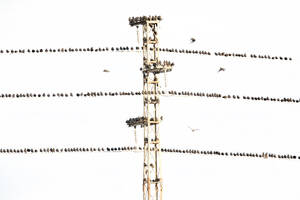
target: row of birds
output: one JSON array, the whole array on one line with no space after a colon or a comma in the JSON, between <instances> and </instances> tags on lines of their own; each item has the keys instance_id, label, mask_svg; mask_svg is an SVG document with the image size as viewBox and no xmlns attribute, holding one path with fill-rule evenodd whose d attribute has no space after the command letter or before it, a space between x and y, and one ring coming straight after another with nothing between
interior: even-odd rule
<instances>
[{"instance_id":1,"label":"row of birds","mask_svg":"<svg viewBox=\"0 0 300 200\"><path fill-rule=\"evenodd\" d=\"M285 98L260 97L249 96L229 95L224 95L216 93L191 92L187 91L176 91L173 90L169 91L158 91L155 93L154 91L130 92L88 92L82 93L84 92L78 93L42 93L19 93L15 94L5 93L0 94L0 98L41 98L64 97L86 97L109 96L129 96L152 95L161 95L182 96L194 96L212 98L235 99L239 99L257 101L270 101L283 102L298 103L300 102L300 99L289 98L283 97Z\"/></svg>"},{"instance_id":2,"label":"row of birds","mask_svg":"<svg viewBox=\"0 0 300 200\"><path fill-rule=\"evenodd\" d=\"M162 20L162 17L160 16L143 16L139 17L129 17L129 23L131 26L135 26L139 24L143 24L147 22L145 21L150 21L150 20L154 21L155 20L160 20L158 21Z\"/></svg>"},{"instance_id":3,"label":"row of birds","mask_svg":"<svg viewBox=\"0 0 300 200\"><path fill-rule=\"evenodd\" d=\"M175 64L173 62L164 60L165 61L158 61L158 65L166 66L170 65L168 66L174 66Z\"/></svg>"},{"instance_id":4,"label":"row of birds","mask_svg":"<svg viewBox=\"0 0 300 200\"><path fill-rule=\"evenodd\" d=\"M96 147L85 148L81 147L65 148L40 148L38 149L34 148L14 149L0 149L0 153L50 153L73 152L111 152L134 151L143 151L145 147L130 146L126 146L128 147L100 147L94 148ZM267 158L290 159L299 159L300 161L300 156L293 155L289 154L277 154L265 152L259 153L232 152L212 151L207 151L191 149L179 149L161 148L161 152L178 153L194 154L209 155L223 156L244 157L248 157ZM152 152L156 149L150 148Z\"/></svg>"},{"instance_id":5,"label":"row of birds","mask_svg":"<svg viewBox=\"0 0 300 200\"><path fill-rule=\"evenodd\" d=\"M293 59L290 57L274 56L266 55L262 55L250 54L250 58L268 59L277 60L282 60L289 61L287 60L291 61ZM233 57L247 57L247 54L246 53L242 54L232 53L219 52L215 52L215 56Z\"/></svg>"},{"instance_id":6,"label":"row of birds","mask_svg":"<svg viewBox=\"0 0 300 200\"><path fill-rule=\"evenodd\" d=\"M101 152L120 151L130 151L137 150L137 147L105 147L107 148L101 147L103 148L98 147L98 148L91 147L89 148L44 148L36 149L32 148L16 149L0 149L0 153L42 153L69 152L97 152L95 151Z\"/></svg>"},{"instance_id":7,"label":"row of birds","mask_svg":"<svg viewBox=\"0 0 300 200\"><path fill-rule=\"evenodd\" d=\"M19 53L23 54L28 53L55 53L60 52L58 53L73 52L99 52L118 51L122 52L133 51L138 51L143 50L143 47L123 46L125 47L106 47L102 48L100 47L94 48L96 47L80 48L62 48L30 49L21 49L17 50L13 49L9 50L10 49L0 49L0 54L15 54ZM211 52L202 50L177 49L175 48L158 48L156 49L163 52L176 53L198 54L203 55L212 55ZM292 58L284 57L280 56L260 55L252 54L251 53L250 58L274 59L287 60L292 60ZM241 54L235 53L215 52L214 55L217 56L222 56L229 57L227 56L243 57L247 57L247 53ZM150 50L154 50L153 48L149 48Z\"/></svg>"},{"instance_id":8,"label":"row of birds","mask_svg":"<svg viewBox=\"0 0 300 200\"><path fill-rule=\"evenodd\" d=\"M143 124L144 126L147 122L146 118L144 117L137 117L135 118L131 118L127 120L126 121L126 125L127 123L129 127L133 126L136 127L137 125L141 125L143 128Z\"/></svg>"},{"instance_id":9,"label":"row of birds","mask_svg":"<svg viewBox=\"0 0 300 200\"><path fill-rule=\"evenodd\" d=\"M250 58L255 58L266 59L279 60L277 59L282 60L288 61L287 60L291 61L293 59L290 57L283 57L279 56L279 57L277 56L263 55L250 54Z\"/></svg>"},{"instance_id":10,"label":"row of birds","mask_svg":"<svg viewBox=\"0 0 300 200\"><path fill-rule=\"evenodd\" d=\"M51 49L53 48L47 49L22 49L16 50L10 49L12 50L6 49L7 50L0 49L0 54L4 54L4 53L8 54L12 54L23 53L21 54L28 53L53 53L60 52L58 53L73 52L92 52L119 51L140 51L144 49L144 47L137 47L139 46L134 47L130 47L126 46L127 47L114 47L96 48L92 47L88 48L65 48ZM181 53L199 54L206 55L211 55L211 53L207 51L199 50L178 49L160 48L156 48L156 51L168 52ZM149 50L152 51L155 49L151 47L150 46Z\"/></svg>"},{"instance_id":11,"label":"row of birds","mask_svg":"<svg viewBox=\"0 0 300 200\"><path fill-rule=\"evenodd\" d=\"M250 58L255 58L266 59L279 60L277 59L282 60L288 61L287 60L291 61L293 59L290 57L274 56L267 55L251 54L250 53ZM240 54L242 53L234 53L218 52L214 52L215 56L233 57L247 57L247 54L246 53ZM192 37L190 40L191 44L192 43L196 42L196 39Z\"/></svg>"},{"instance_id":12,"label":"row of birds","mask_svg":"<svg viewBox=\"0 0 300 200\"><path fill-rule=\"evenodd\" d=\"M131 119L126 120L126 125L127 123L128 127L132 127L137 128L135 127L139 126L143 127L148 126L148 120L147 120L148 118L143 116L144 117L129 118ZM155 124L159 123L159 121L163 120L163 117L161 116L158 118L149 118L149 123L152 125Z\"/></svg>"}]
</instances>

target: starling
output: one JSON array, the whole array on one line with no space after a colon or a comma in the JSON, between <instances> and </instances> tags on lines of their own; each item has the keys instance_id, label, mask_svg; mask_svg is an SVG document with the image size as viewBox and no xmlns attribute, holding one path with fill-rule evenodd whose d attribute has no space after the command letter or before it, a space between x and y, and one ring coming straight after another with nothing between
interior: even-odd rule
<instances>
[{"instance_id":1,"label":"starling","mask_svg":"<svg viewBox=\"0 0 300 200\"><path fill-rule=\"evenodd\" d=\"M226 69L222 67L220 67L218 71L219 72L227 70Z\"/></svg>"},{"instance_id":2,"label":"starling","mask_svg":"<svg viewBox=\"0 0 300 200\"><path fill-rule=\"evenodd\" d=\"M200 129L194 129L188 126L189 130L190 128L192 132L198 131Z\"/></svg>"}]
</instances>

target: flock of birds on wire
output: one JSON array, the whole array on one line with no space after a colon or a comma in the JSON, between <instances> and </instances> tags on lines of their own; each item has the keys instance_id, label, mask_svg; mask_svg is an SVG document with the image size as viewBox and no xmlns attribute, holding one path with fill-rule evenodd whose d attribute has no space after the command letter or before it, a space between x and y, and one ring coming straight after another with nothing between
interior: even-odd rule
<instances>
[{"instance_id":1,"label":"flock of birds on wire","mask_svg":"<svg viewBox=\"0 0 300 200\"><path fill-rule=\"evenodd\" d=\"M0 49L0 54L14 54L37 53L51 53L82 52L115 52L142 51L143 47L127 47L108 47L102 48L100 47L96 48L92 47L86 48L59 48L55 49L51 48L43 49L21 49L17 50L11 49L12 50L5 49L7 50ZM140 92L132 92L103 92L69 93L32 93L4 94L0 94L0 98L33 98L56 97L86 97L109 96L129 96L153 94L155 93L144 91ZM145 147L139 147L136 146L132 147L121 147L75 148L46 148L34 149L30 148L18 149L0 149L0 153L48 153L71 152L110 152L133 151L143 151ZM257 97L233 95L224 95L216 93L190 92L188 91L158 91L157 95L164 95L166 94L180 96L195 96L211 98L236 99L240 99L258 101L269 101L286 102L299 103L300 99L286 98ZM283 155L268 153L247 153L231 152L209 151L205 151L186 149L187 150L161 148L161 152L163 152L209 155L223 156L246 157L267 158L290 159L300 159L300 156L290 155ZM164 52L206 55L211 56L211 55L227 57L237 57L244 58L248 57L246 53L236 53L216 52L212 53L208 51L170 48L157 48L157 50ZM268 59L290 61L293 59L288 57L264 55L250 54L250 58ZM226 70L224 67L219 67L218 73ZM191 37L190 42L193 43L197 40ZM189 127L192 132L200 130ZM103 72L109 73L111 71L107 69L104 69Z\"/></svg>"},{"instance_id":2,"label":"flock of birds on wire","mask_svg":"<svg viewBox=\"0 0 300 200\"><path fill-rule=\"evenodd\" d=\"M83 147L63 148L33 148L11 149L0 149L0 154L9 154L16 153L14 154L41 153L58 153L81 152L133 152L144 151L144 147L130 146L124 147L91 147L87 148ZM173 153L186 154L195 154L213 156L237 157L244 157L261 158L268 159L266 158L281 159L286 159L293 160L297 159L300 160L300 156L293 155L287 154L277 154L265 152L259 153L234 152L212 151L203 150L187 149L162 148L161 147L161 152ZM154 147L149 150L154 151Z\"/></svg>"},{"instance_id":3,"label":"flock of birds on wire","mask_svg":"<svg viewBox=\"0 0 300 200\"><path fill-rule=\"evenodd\" d=\"M291 62L292 58L288 57L276 56L264 55L250 54L250 58L255 58L266 59L279 60L277 59L282 60L290 60ZM218 52L214 52L215 57L216 56L233 57L247 57L247 54L245 53L242 54L238 53L234 53ZM192 37L190 40L191 43L193 43L197 40L196 39Z\"/></svg>"},{"instance_id":4,"label":"flock of birds on wire","mask_svg":"<svg viewBox=\"0 0 300 200\"><path fill-rule=\"evenodd\" d=\"M143 50L143 47L134 46L128 47L130 46L123 46L119 47L102 47L104 48L99 47L77 48L57 48L35 49L0 49L0 54L18 54L33 53L37 54L42 53L61 53L72 52L70 53L77 52L131 52L129 51L134 52ZM194 54L211 56L211 55L227 57L235 57L244 58L248 57L254 59L267 59L278 60L291 61L292 59L291 57L277 56L266 55L254 54L250 54L250 56L249 56L245 53L237 53L217 52L211 53L210 51L198 50L185 49L169 48L158 48L157 50L162 51L160 52L177 53ZM149 50L153 50L153 48L151 49Z\"/></svg>"},{"instance_id":5,"label":"flock of birds on wire","mask_svg":"<svg viewBox=\"0 0 300 200\"><path fill-rule=\"evenodd\" d=\"M66 93L10 93L0 93L0 99L13 98L67 98L90 97L115 96L113 97L120 96L135 96L148 95L146 94L153 95L159 95L168 97L172 96L195 97L209 98L228 99L240 100L255 101L281 102L292 103L299 103L300 99L298 99L287 97L280 98L261 96L256 96L234 95L227 94L227 95L216 93L192 92L190 91L176 91L172 90L166 91L162 90L157 92L156 94L152 91L132 91L128 92L124 91L120 92L104 92L100 91L96 92L82 92L72 93L74 92Z\"/></svg>"}]
</instances>

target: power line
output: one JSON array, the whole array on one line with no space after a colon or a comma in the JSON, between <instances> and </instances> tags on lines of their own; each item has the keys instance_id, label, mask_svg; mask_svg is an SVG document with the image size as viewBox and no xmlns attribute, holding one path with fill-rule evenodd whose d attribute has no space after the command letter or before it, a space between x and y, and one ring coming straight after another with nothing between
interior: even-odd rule
<instances>
[{"instance_id":1,"label":"power line","mask_svg":"<svg viewBox=\"0 0 300 200\"><path fill-rule=\"evenodd\" d=\"M0 153L4 154L17 153L46 153L79 152L116 152L131 151L144 152L143 173L143 200L162 200L162 190L163 192L160 162L161 164L160 153L162 152L186 154L193 154L214 156L249 157L257 158L300 159L300 156L268 153L267 152L259 153L225 152L217 151L204 151L189 149L182 150L176 149L160 148L159 125L163 117L159 115L160 96L181 96L186 97L190 96L211 98L260 101L273 101L280 102L299 103L300 99L245 96L235 95L225 95L217 93L210 93L183 91L160 91L159 80L159 74L171 71L174 64L168 61L162 62L158 59L159 52L183 54L190 54L210 56L236 57L239 58L264 59L290 61L293 59L288 57L253 54L249 56L245 53L236 53L216 52L212 53L208 51L171 48L158 48L158 33L159 23L162 18L158 16L129 17L129 24L132 26L142 25L143 31L143 47L128 47L107 47L103 48L99 47L78 48L36 49L0 50L0 54L19 54L32 53L36 54L47 53L58 53L113 52L143 52L143 66L141 69L143 76L143 91L132 92L107 92L53 93L32 93L10 94L0 94L0 98L47 98L60 97L72 98L89 97L112 96L143 96L143 117L132 118L126 121L127 125L135 127L140 126L144 128L144 136L143 147L101 147L79 148L75 147L69 148L42 148L38 149L34 148L14 149L0 149Z\"/></svg>"},{"instance_id":2,"label":"power line","mask_svg":"<svg viewBox=\"0 0 300 200\"><path fill-rule=\"evenodd\" d=\"M29 98L65 98L100 97L113 96L111 97L124 96L140 96L146 94L154 94L163 96L170 95L167 97L173 97L177 96L186 97L196 97L214 99L221 99L225 100L230 99L234 100L255 101L273 102L288 103L300 103L300 98L282 97L256 96L240 95L232 94L210 93L201 92L183 91L167 90L169 91L162 90L155 92L149 91L148 93L145 91L134 91L106 92L102 91L94 92L72 92L64 93L60 92L52 93L4 93L0 94L0 99L13 99L18 98L16 99Z\"/></svg>"},{"instance_id":3,"label":"power line","mask_svg":"<svg viewBox=\"0 0 300 200\"><path fill-rule=\"evenodd\" d=\"M129 146L124 146L122 147L76 147L54 148L21 148L17 149L11 148L0 148L0 154L38 154L36 153L44 154L51 153L49 154L56 153L78 153L107 152L111 153L118 152L143 152L145 147ZM161 152L167 153L182 154L192 154L206 156L229 157L245 157L250 158L275 159L300 160L300 155L286 154L280 154L265 152L259 152L261 153L253 152L230 152L211 150L187 149L165 148L161 148ZM154 151L154 148L150 149Z\"/></svg>"},{"instance_id":4,"label":"power line","mask_svg":"<svg viewBox=\"0 0 300 200\"><path fill-rule=\"evenodd\" d=\"M58 53L88 53L111 52L142 52L144 47L134 46L121 46L119 47L87 47L65 48L51 48L29 49L0 49L0 54L10 54L8 55L17 54L36 54L51 53L49 54ZM266 55L252 53L252 54L243 53L225 52L216 51L212 53L212 52L204 50L189 49L169 48L156 48L161 52L169 53L186 54L191 54L211 56L213 55L216 56L238 58L264 59L288 61L292 61L292 57L282 56Z\"/></svg>"}]
</instances>

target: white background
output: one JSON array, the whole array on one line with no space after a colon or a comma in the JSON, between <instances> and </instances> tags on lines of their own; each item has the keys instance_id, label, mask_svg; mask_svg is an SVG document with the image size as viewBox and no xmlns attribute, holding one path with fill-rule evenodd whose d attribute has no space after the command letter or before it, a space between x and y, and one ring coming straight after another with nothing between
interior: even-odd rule
<instances>
[{"instance_id":1,"label":"white background","mask_svg":"<svg viewBox=\"0 0 300 200\"><path fill-rule=\"evenodd\" d=\"M133 46L137 46L136 29L128 26L128 16L161 15L163 19L160 29L160 46L217 51L264 54L293 57L293 62L267 60L178 54L161 54L161 58L175 61L174 71L167 75L168 89L260 96L287 97L299 98L299 56L300 36L299 21L300 17L298 0L276 1L259 0L243 1L234 0L220 1L150 1L44 0L0 0L0 48L4 49ZM162 97L160 110L165 119L161 125L161 141L163 147L182 148L196 148L202 150L287 153L300 155L299 136L299 118L300 108L298 104L271 102L255 102L189 97ZM142 115L142 97L118 97L59 99L0 99L0 148L14 148L116 146L134 145L133 130L126 127L125 121L129 118ZM59 154L0 154L0 200L107 199L142 199L142 153L63 153ZM223 199L230 200L249 199L299 200L300 160L271 160L240 158L207 157L196 155L180 155L164 153L162 157L162 173L164 180L164 199L212 200ZM142 90L142 75L139 70L142 65L142 57L140 53L56 53L48 54L0 55L0 93L105 91ZM226 72L217 73L219 66L226 67ZM194 133L189 130L188 126L201 129ZM195 36L196 42L190 45L189 38ZM142 141L142 130L138 130L140 145ZM111 73L103 73L103 69L109 69Z\"/></svg>"}]
</instances>

